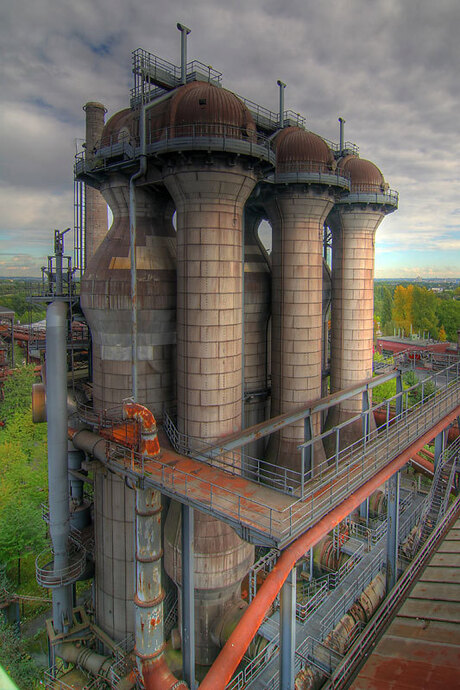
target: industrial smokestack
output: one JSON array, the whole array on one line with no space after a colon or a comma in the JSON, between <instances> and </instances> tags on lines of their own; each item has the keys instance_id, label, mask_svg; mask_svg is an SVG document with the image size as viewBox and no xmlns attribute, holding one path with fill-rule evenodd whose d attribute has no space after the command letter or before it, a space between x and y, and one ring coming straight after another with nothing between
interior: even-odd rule
<instances>
[{"instance_id":1,"label":"industrial smokestack","mask_svg":"<svg viewBox=\"0 0 460 690\"><path fill-rule=\"evenodd\" d=\"M187 36L192 30L180 23L177 23L177 28L181 33L181 83L186 85L187 59Z\"/></svg>"},{"instance_id":2,"label":"industrial smokestack","mask_svg":"<svg viewBox=\"0 0 460 690\"><path fill-rule=\"evenodd\" d=\"M340 136L339 145L340 155L343 155L344 147L344 131L345 119L341 117L338 118L338 119L340 127Z\"/></svg>"},{"instance_id":3,"label":"industrial smokestack","mask_svg":"<svg viewBox=\"0 0 460 690\"><path fill-rule=\"evenodd\" d=\"M279 87L279 126L282 128L284 125L284 89L286 88L286 84L281 81L282 80L277 80L277 84Z\"/></svg>"}]
</instances>

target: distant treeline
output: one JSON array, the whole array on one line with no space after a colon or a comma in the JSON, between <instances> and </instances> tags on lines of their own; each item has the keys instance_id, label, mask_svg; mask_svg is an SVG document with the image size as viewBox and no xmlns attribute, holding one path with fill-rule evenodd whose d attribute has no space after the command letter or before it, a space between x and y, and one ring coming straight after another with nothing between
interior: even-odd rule
<instances>
[{"instance_id":1,"label":"distant treeline","mask_svg":"<svg viewBox=\"0 0 460 690\"><path fill-rule=\"evenodd\" d=\"M374 285L374 317L380 324L381 331L385 335L393 335L394 329L401 329L407 337L411 332L428 335L434 339L445 340L456 342L457 338L457 331L460 327L460 286L453 289L443 289L436 292L424 286L416 284L396 285L390 282L386 283L379 282Z\"/></svg>"},{"instance_id":2,"label":"distant treeline","mask_svg":"<svg viewBox=\"0 0 460 690\"><path fill-rule=\"evenodd\" d=\"M46 314L46 310L42 304L32 304L27 301L27 297L40 292L41 281L38 279L33 280L29 279L0 279L0 306L12 309L15 313L16 321L25 324L35 322L44 319Z\"/></svg>"}]
</instances>

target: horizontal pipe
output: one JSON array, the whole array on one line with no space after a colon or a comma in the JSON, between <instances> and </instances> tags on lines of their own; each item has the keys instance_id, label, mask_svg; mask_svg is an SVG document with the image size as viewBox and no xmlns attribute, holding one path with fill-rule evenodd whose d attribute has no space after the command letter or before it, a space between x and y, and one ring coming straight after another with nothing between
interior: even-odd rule
<instances>
[{"instance_id":1,"label":"horizontal pipe","mask_svg":"<svg viewBox=\"0 0 460 690\"><path fill-rule=\"evenodd\" d=\"M289 573L298 560L323 537L363 502L371 494L409 461L411 457L460 414L460 404L455 410L445 417L363 485L283 551L276 564L247 608L238 624L200 685L200 690L223 690L231 678L249 645L257 632L269 608L274 601Z\"/></svg>"}]
</instances>

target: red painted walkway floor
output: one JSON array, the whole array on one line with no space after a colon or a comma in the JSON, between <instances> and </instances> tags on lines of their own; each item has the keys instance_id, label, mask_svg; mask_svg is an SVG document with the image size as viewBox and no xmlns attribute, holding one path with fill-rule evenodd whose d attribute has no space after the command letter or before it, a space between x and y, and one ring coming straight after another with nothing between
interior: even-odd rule
<instances>
[{"instance_id":1,"label":"red painted walkway floor","mask_svg":"<svg viewBox=\"0 0 460 690\"><path fill-rule=\"evenodd\" d=\"M392 622L350 687L353 690L390 690L435 689L450 690L460 688L460 520L458 518L428 563Z\"/></svg>"}]
</instances>

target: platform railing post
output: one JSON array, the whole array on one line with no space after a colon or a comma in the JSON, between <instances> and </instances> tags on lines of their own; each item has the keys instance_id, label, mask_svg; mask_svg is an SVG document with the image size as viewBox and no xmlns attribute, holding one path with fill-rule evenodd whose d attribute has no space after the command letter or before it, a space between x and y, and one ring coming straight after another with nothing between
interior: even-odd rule
<instances>
[{"instance_id":1,"label":"platform railing post","mask_svg":"<svg viewBox=\"0 0 460 690\"><path fill-rule=\"evenodd\" d=\"M195 626L194 595L194 557L193 550L194 528L194 512L192 507L182 503L182 639L183 661L183 672L184 680L188 683L190 690L195 690Z\"/></svg>"},{"instance_id":2,"label":"platform railing post","mask_svg":"<svg viewBox=\"0 0 460 690\"><path fill-rule=\"evenodd\" d=\"M398 578L398 546L399 542L398 538L399 530L399 506L400 484L400 472L398 471L389 479L388 484L387 515L387 547L386 572L387 594L395 585Z\"/></svg>"},{"instance_id":3,"label":"platform railing post","mask_svg":"<svg viewBox=\"0 0 460 690\"><path fill-rule=\"evenodd\" d=\"M280 690L292 690L294 687L295 673L295 642L296 620L296 566L290 572L281 590L280 611Z\"/></svg>"}]
</instances>

